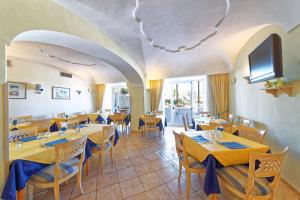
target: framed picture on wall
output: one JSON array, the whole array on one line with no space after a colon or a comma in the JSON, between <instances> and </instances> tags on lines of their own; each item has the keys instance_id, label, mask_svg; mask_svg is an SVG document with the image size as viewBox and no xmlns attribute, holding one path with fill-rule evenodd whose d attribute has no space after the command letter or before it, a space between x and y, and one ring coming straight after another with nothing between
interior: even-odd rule
<instances>
[{"instance_id":1,"label":"framed picture on wall","mask_svg":"<svg viewBox=\"0 0 300 200\"><path fill-rule=\"evenodd\" d=\"M26 99L26 92L27 90L26 83L14 82L8 82L8 95L9 99Z\"/></svg>"},{"instance_id":2,"label":"framed picture on wall","mask_svg":"<svg viewBox=\"0 0 300 200\"><path fill-rule=\"evenodd\" d=\"M56 99L69 100L70 98L70 88L56 87L53 86L52 89L52 99Z\"/></svg>"}]
</instances>

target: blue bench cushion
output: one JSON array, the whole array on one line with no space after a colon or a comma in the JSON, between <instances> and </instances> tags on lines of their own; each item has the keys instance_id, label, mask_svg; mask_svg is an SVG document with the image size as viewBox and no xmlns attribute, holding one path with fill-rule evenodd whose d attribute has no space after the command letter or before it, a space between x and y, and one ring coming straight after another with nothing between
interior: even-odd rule
<instances>
[{"instance_id":1,"label":"blue bench cushion","mask_svg":"<svg viewBox=\"0 0 300 200\"><path fill-rule=\"evenodd\" d=\"M219 177L226 181L226 183L235 188L240 192L243 194L246 194L249 167L242 165L235 165L237 166L232 166L228 167L220 168L217 169L217 173ZM267 180L263 178L255 178L255 182L254 186L255 190L254 192L256 196L262 196L267 195L270 191L269 189Z\"/></svg>"},{"instance_id":2,"label":"blue bench cushion","mask_svg":"<svg viewBox=\"0 0 300 200\"><path fill-rule=\"evenodd\" d=\"M31 176L30 180L34 182L43 183L54 182L54 172L55 164L53 164L43 169L37 173ZM78 171L78 166L79 160L78 158L74 158L66 162L60 164L60 170L59 177L60 179L66 176L76 172Z\"/></svg>"},{"instance_id":3,"label":"blue bench cushion","mask_svg":"<svg viewBox=\"0 0 300 200\"><path fill-rule=\"evenodd\" d=\"M202 168L206 168L200 163L202 162L200 162L194 158L190 156L188 156L189 168L195 168L199 169ZM183 161L184 156L182 152L179 157L180 161Z\"/></svg>"}]
</instances>

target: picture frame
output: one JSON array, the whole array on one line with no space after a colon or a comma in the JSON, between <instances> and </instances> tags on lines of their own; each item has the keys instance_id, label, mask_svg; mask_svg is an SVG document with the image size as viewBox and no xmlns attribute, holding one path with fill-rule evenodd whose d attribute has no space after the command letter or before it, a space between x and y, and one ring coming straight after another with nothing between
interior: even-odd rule
<instances>
[{"instance_id":1,"label":"picture frame","mask_svg":"<svg viewBox=\"0 0 300 200\"><path fill-rule=\"evenodd\" d=\"M26 83L18 82L8 82L8 98L11 99L26 99L27 97L27 87Z\"/></svg>"},{"instance_id":2,"label":"picture frame","mask_svg":"<svg viewBox=\"0 0 300 200\"><path fill-rule=\"evenodd\" d=\"M70 88L58 87L53 86L52 89L52 99L68 100L70 100Z\"/></svg>"}]
</instances>

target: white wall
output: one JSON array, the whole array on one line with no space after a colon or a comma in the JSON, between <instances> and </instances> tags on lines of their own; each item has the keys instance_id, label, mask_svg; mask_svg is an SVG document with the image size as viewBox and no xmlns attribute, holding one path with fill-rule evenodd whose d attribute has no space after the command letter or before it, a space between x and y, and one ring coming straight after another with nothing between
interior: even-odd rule
<instances>
[{"instance_id":1,"label":"white wall","mask_svg":"<svg viewBox=\"0 0 300 200\"><path fill-rule=\"evenodd\" d=\"M54 114L61 112L65 112L69 114L85 111L89 112L94 110L94 96L91 89L92 87L89 82L80 78L75 76L71 79L62 77L59 74L60 70L51 66L32 62L12 57L8 59L11 60L11 67L8 68L8 81L17 82L23 82L31 84L41 84L44 90L41 94L36 94L34 90L29 88L27 91L27 99L24 100L20 99L9 99L9 109L10 117L29 115L36 117L43 116L51 116ZM52 86L56 86L70 88L71 92L71 100L58 100L52 99ZM80 90L83 92L79 95L75 90Z\"/></svg>"},{"instance_id":2,"label":"white wall","mask_svg":"<svg viewBox=\"0 0 300 200\"><path fill-rule=\"evenodd\" d=\"M284 73L290 77L297 72L297 66L299 69L299 63L290 64L296 60L292 55L296 54L293 51L299 52L300 49L294 48L295 43L299 43L300 41L299 37L291 37L292 33L286 35L280 29L267 28L258 33L252 38L248 42L240 53L235 70L231 74L231 79L236 78L236 83L230 85L230 111L236 115L238 115L257 121L256 126L267 128L268 132L266 138L266 143L271 146L273 152L277 152L283 150L286 145L290 147L284 166L283 172L282 174L285 179L299 190L300 190L300 175L299 171L300 161L300 100L300 81L296 81L292 83L295 86L294 97L289 97L285 94L282 95L276 98L262 90L264 83L249 84L242 78L248 74L249 69L248 58L248 54L264 40L271 33L277 33L281 35L283 43L283 55Z\"/></svg>"}]
</instances>

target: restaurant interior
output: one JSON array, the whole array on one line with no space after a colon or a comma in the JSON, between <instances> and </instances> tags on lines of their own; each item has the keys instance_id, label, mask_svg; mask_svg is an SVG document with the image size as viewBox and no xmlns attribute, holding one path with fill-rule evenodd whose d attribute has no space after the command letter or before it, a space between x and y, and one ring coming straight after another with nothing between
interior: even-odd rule
<instances>
[{"instance_id":1,"label":"restaurant interior","mask_svg":"<svg viewBox=\"0 0 300 200\"><path fill-rule=\"evenodd\" d=\"M300 22L299 18L300 2L296 0L253 0L249 1L229 0L157 0L153 1L139 0L2 0L0 4L0 153L0 191L2 200L84 200L197 200L300 200L300 78Z\"/></svg>"}]
</instances>

